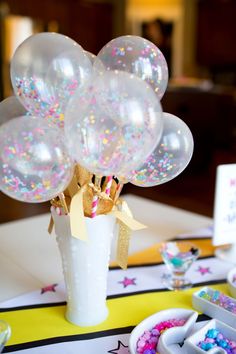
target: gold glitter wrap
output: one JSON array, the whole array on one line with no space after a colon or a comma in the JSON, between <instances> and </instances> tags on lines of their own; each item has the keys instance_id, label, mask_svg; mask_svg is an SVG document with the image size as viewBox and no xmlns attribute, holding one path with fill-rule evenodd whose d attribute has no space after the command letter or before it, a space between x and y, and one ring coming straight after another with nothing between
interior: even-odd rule
<instances>
[{"instance_id":1,"label":"gold glitter wrap","mask_svg":"<svg viewBox=\"0 0 236 354\"><path fill-rule=\"evenodd\" d=\"M91 173L83 167L78 164L77 164L75 168L75 176L80 187L84 186L85 184L89 184L91 182L93 175L92 173Z\"/></svg>"},{"instance_id":2,"label":"gold glitter wrap","mask_svg":"<svg viewBox=\"0 0 236 354\"><path fill-rule=\"evenodd\" d=\"M87 186L83 190L83 212L86 217L90 217L92 209L92 201L95 194L97 194L99 198L98 206L96 215L106 214L111 211L114 205L114 199L116 192L117 184L113 178L109 197L106 193L105 195L106 179L103 185L98 188L92 182L93 175L84 168L76 164L74 175L70 183L64 192L66 204L69 211L70 209L71 200L81 187ZM65 209L59 199L55 198L50 202L53 206Z\"/></svg>"}]
</instances>

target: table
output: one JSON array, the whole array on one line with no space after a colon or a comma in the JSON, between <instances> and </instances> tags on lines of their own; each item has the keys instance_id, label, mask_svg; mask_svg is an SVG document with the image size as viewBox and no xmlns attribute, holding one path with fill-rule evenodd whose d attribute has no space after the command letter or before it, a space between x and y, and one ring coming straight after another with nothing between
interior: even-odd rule
<instances>
[{"instance_id":1,"label":"table","mask_svg":"<svg viewBox=\"0 0 236 354\"><path fill-rule=\"evenodd\" d=\"M7 223L0 225L0 277L1 281L0 286L0 301L2 301L36 289L52 282L58 282L63 279L60 256L54 235L49 235L47 231L48 225L50 218L49 214L38 216ZM125 198L135 218L142 223L148 226L147 229L133 233L131 240L129 253L131 254L146 248L160 241L173 237L178 234L188 232L208 226L213 222L210 218L179 209L132 195L125 195ZM115 244L116 240L114 240L112 249L111 260L115 259Z\"/></svg>"},{"instance_id":2,"label":"table","mask_svg":"<svg viewBox=\"0 0 236 354\"><path fill-rule=\"evenodd\" d=\"M0 239L1 243L0 258L0 301L5 301L0 304L0 316L12 325L14 335L5 349L5 353L36 354L72 354L76 353L97 354L128 354L128 340L132 328L144 318L162 309L173 307L182 307L191 308L191 294L204 284L213 284L217 289L227 292L225 277L231 266L215 258L213 248L210 244L210 239L212 219L206 217L130 195L126 195L125 199L130 207L135 218L149 227L145 230L139 231L133 234L130 245L129 268L125 271L113 266L108 275L108 295L109 319L97 326L85 328L75 326L64 320L65 302L65 291L58 249L54 235L48 235L47 230L49 219L49 214L0 225ZM174 293L166 290L163 285L161 279L165 274L165 267L157 257L157 243L161 241L175 237L180 234L184 237L194 238L202 247L202 258L198 260L190 275L196 287L185 292ZM115 241L112 248L112 260L114 260Z\"/></svg>"}]
</instances>

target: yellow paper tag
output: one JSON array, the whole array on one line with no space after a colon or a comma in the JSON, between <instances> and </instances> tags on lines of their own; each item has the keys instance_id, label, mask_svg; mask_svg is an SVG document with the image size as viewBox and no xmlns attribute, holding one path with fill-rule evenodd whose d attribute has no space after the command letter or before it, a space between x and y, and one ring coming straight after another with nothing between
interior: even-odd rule
<instances>
[{"instance_id":1,"label":"yellow paper tag","mask_svg":"<svg viewBox=\"0 0 236 354\"><path fill-rule=\"evenodd\" d=\"M71 233L73 237L75 237L81 240L87 241L88 240L87 233L86 223L84 215L83 206L83 193L86 187L82 187L73 197L71 201L70 214Z\"/></svg>"},{"instance_id":2,"label":"yellow paper tag","mask_svg":"<svg viewBox=\"0 0 236 354\"><path fill-rule=\"evenodd\" d=\"M126 213L126 214L132 218L133 218L133 215L130 208L129 207L127 203L124 199L120 198L119 199L118 210L119 210Z\"/></svg>"},{"instance_id":3,"label":"yellow paper tag","mask_svg":"<svg viewBox=\"0 0 236 354\"><path fill-rule=\"evenodd\" d=\"M117 211L112 211L112 212L108 214L110 214L114 215L117 219L121 221L125 224L133 231L137 231L142 229L147 228L147 226L137 221L128 215L124 212L116 210Z\"/></svg>"}]
</instances>

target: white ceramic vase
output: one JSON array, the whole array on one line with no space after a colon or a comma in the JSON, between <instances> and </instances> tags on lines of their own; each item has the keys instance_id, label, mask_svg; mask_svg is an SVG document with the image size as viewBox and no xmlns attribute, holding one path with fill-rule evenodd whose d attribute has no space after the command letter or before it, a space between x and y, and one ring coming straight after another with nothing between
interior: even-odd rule
<instances>
[{"instance_id":1,"label":"white ceramic vase","mask_svg":"<svg viewBox=\"0 0 236 354\"><path fill-rule=\"evenodd\" d=\"M86 223L88 238L87 242L71 236L70 221L69 216L65 215L59 215L52 209L52 215L54 222L58 245L60 250L65 281L67 293L67 305L65 317L68 321L80 326L91 326L96 325L104 321L108 315L108 309L106 304L107 288L107 277L110 257L111 243L115 227L115 217L111 215L100 215L94 218L86 218Z\"/></svg>"}]
</instances>

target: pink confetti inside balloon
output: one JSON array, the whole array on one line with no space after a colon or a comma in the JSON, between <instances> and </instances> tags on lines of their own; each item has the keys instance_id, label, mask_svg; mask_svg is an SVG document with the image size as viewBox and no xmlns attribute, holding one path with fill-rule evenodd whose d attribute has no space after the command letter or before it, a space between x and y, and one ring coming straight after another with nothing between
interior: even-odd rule
<instances>
[{"instance_id":1,"label":"pink confetti inside balloon","mask_svg":"<svg viewBox=\"0 0 236 354\"><path fill-rule=\"evenodd\" d=\"M120 174L125 175L140 164L151 152L155 147L161 137L163 124L162 111L159 101L151 88L148 84L137 77L124 72L106 72L104 75L96 77L83 93L80 92L73 97L69 103L65 115L65 130L66 138L71 156L79 163L93 173L102 176L107 176Z\"/></svg>"},{"instance_id":2,"label":"pink confetti inside balloon","mask_svg":"<svg viewBox=\"0 0 236 354\"><path fill-rule=\"evenodd\" d=\"M94 67L100 72L104 70L117 70L132 73L149 83L156 93L159 99L161 99L166 89L168 82L168 67L165 58L160 50L153 43L146 39L138 36L127 35L115 38L106 44L99 52L94 62Z\"/></svg>"},{"instance_id":3,"label":"pink confetti inside balloon","mask_svg":"<svg viewBox=\"0 0 236 354\"><path fill-rule=\"evenodd\" d=\"M187 166L191 159L193 151L193 138L190 130L186 124L179 118L169 113L163 113L164 126L161 140L155 149L140 168L132 172L127 178L132 184L143 187L150 187L165 183L179 175Z\"/></svg>"},{"instance_id":4,"label":"pink confetti inside balloon","mask_svg":"<svg viewBox=\"0 0 236 354\"><path fill-rule=\"evenodd\" d=\"M90 77L92 73L92 66L91 62L80 45L68 37L55 33L39 33L28 38L17 48L11 62L11 79L14 91L28 111L33 115L44 117L49 119L60 127L63 127L64 113L69 97L70 99L77 89L81 88Z\"/></svg>"},{"instance_id":5,"label":"pink confetti inside balloon","mask_svg":"<svg viewBox=\"0 0 236 354\"><path fill-rule=\"evenodd\" d=\"M44 121L38 117L33 117L23 116L12 120L4 124L0 128L0 190L11 198L26 202L37 203L47 201L55 197L65 189L71 180L73 172L73 163L68 155L60 129L54 126L50 126L47 121Z\"/></svg>"}]
</instances>

